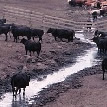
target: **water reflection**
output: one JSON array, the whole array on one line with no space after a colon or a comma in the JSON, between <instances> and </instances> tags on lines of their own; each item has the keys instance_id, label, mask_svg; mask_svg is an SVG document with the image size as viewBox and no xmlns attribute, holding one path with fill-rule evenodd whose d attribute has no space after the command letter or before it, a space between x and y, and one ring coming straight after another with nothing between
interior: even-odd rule
<instances>
[{"instance_id":1,"label":"water reflection","mask_svg":"<svg viewBox=\"0 0 107 107\"><path fill-rule=\"evenodd\" d=\"M2 96L3 101L3 103L1 99L0 106L1 107L27 107L28 103L28 99L26 99L25 95L20 94L18 95L16 96L18 97L13 97L13 94L11 93L7 93Z\"/></svg>"},{"instance_id":2,"label":"water reflection","mask_svg":"<svg viewBox=\"0 0 107 107\"><path fill-rule=\"evenodd\" d=\"M19 94L19 96L18 97L13 97L13 100L12 100L12 107L24 107L27 106L28 103L26 102L25 95L22 96ZM24 104L22 105L22 104ZM24 105L24 106L23 105Z\"/></svg>"}]
</instances>

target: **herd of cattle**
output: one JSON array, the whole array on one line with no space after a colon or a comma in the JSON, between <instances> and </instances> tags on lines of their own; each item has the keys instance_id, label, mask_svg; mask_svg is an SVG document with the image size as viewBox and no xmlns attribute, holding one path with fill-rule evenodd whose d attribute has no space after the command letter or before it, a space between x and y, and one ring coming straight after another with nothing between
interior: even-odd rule
<instances>
[{"instance_id":1,"label":"herd of cattle","mask_svg":"<svg viewBox=\"0 0 107 107\"><path fill-rule=\"evenodd\" d=\"M28 51L30 52L30 56L32 51L34 53L36 50L38 57L39 55L41 50L41 46L42 36L44 35L44 31L40 29L31 28L26 26L13 24L6 24L6 19L0 19L0 34L5 34L6 38L5 39L6 42L8 39L8 34L10 33L12 34L14 38L14 42L18 42L18 40L20 36L25 37L27 37L22 39L21 39L20 43L23 43L25 46L26 54L26 56ZM27 73L23 73L21 72L19 73L18 73L12 76L11 80L11 84L13 93L13 96L16 96L18 91L19 91L19 93L21 92L21 88L23 88L23 94L25 94L25 90L26 86L28 86L30 81L30 77ZM53 37L54 37L56 41L58 37L62 42L62 40L63 38L68 40L68 42L73 42L73 38L75 37L75 31L73 30L57 29L53 28L49 28L46 33L51 33ZM107 53L107 32L102 32L97 30L95 31L95 35L92 39L94 43L95 42L98 48L98 51L101 53ZM102 63L103 76L103 80L104 78L105 69L107 69L107 59L104 59ZM39 38L38 42L36 42L35 43L34 38L37 37ZM31 40L32 39L34 40Z\"/></svg>"},{"instance_id":2,"label":"herd of cattle","mask_svg":"<svg viewBox=\"0 0 107 107\"><path fill-rule=\"evenodd\" d=\"M99 9L104 8L106 9L107 2L105 0L105 2L97 0L98 1L94 1L84 0L68 0L69 5L73 7L77 6L82 7L86 7L84 8L90 7L91 8L95 8Z\"/></svg>"},{"instance_id":3,"label":"herd of cattle","mask_svg":"<svg viewBox=\"0 0 107 107\"><path fill-rule=\"evenodd\" d=\"M107 12L107 10L101 9L97 10L93 10L89 11L89 14L91 14L94 21L95 20L96 20L98 16L104 16L102 17L106 16Z\"/></svg>"},{"instance_id":4,"label":"herd of cattle","mask_svg":"<svg viewBox=\"0 0 107 107\"><path fill-rule=\"evenodd\" d=\"M41 49L41 44L42 38L44 34L44 30L32 28L22 25L18 25L11 23L13 24L8 24L6 23L6 19L0 19L0 35L3 34L6 36L5 39L5 41L8 41L8 38L9 34L13 36L14 40L14 42L18 42L20 36L25 37L21 39L20 43L23 43L25 46L26 56L28 51L30 52L30 56L31 56L31 52L37 52L38 57L39 56ZM13 93L13 96L16 96L18 91L19 91L19 93L21 92L21 88L23 88L23 94L25 94L25 89L27 85L28 87L30 80L30 76L26 73L24 73L20 72L12 76L11 80L11 84ZM62 42L63 38L68 40L68 42L73 42L73 38L75 37L75 31L73 30L57 29L53 28L49 28L46 33L51 33L53 37L54 37L56 41L58 37ZM40 39L37 42L35 41L34 40L35 37Z\"/></svg>"},{"instance_id":5,"label":"herd of cattle","mask_svg":"<svg viewBox=\"0 0 107 107\"><path fill-rule=\"evenodd\" d=\"M106 54L107 52L107 32L104 32L96 30L93 38L92 37L93 42L95 42L97 46L98 50L99 54L100 53ZM104 81L104 76L105 72L107 69L107 58L104 58L102 62L103 78Z\"/></svg>"},{"instance_id":6,"label":"herd of cattle","mask_svg":"<svg viewBox=\"0 0 107 107\"><path fill-rule=\"evenodd\" d=\"M95 37L94 35L93 40L96 44L98 48L98 51L101 53L106 53L107 51L107 32L104 32L96 30L95 33Z\"/></svg>"},{"instance_id":7,"label":"herd of cattle","mask_svg":"<svg viewBox=\"0 0 107 107\"><path fill-rule=\"evenodd\" d=\"M92 9L93 10L89 10L89 14L91 14L93 18L93 20L96 20L97 18L97 16L106 16L107 14L107 9L103 7L101 8L100 4L102 3L98 2L97 3L97 7ZM76 6L83 7L83 6L87 7L88 6L86 2L87 1L79 0L68 0L69 4L74 7ZM90 5L90 7L91 7L91 6Z\"/></svg>"},{"instance_id":8,"label":"herd of cattle","mask_svg":"<svg viewBox=\"0 0 107 107\"><path fill-rule=\"evenodd\" d=\"M39 55L41 48L41 44L42 38L44 34L44 30L32 28L22 25L17 25L13 23L11 24L6 24L6 19L0 19L0 34L5 34L6 38L5 36L5 41L8 41L8 34L12 33L11 34L13 35L14 41L14 42L18 42L18 40L20 36L25 37L27 37L26 41L24 38L21 42L22 43L25 45L26 55L28 50L30 53L31 56L31 52L35 52L36 51L38 55ZM68 42L73 41L73 37L75 36L75 31L73 30L57 29L53 28L49 28L47 32L47 33L51 33L55 38L55 41L57 37L58 38L62 41L63 38L68 39ZM32 38L34 41L35 36L37 38L38 36L39 40L38 42L31 41Z\"/></svg>"}]
</instances>

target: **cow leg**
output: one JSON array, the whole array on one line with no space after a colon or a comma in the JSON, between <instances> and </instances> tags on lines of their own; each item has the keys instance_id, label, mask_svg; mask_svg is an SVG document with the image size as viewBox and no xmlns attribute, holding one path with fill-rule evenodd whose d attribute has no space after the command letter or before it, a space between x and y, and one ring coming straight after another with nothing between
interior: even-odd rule
<instances>
[{"instance_id":1,"label":"cow leg","mask_svg":"<svg viewBox=\"0 0 107 107\"><path fill-rule=\"evenodd\" d=\"M21 92L21 87L19 90L19 95Z\"/></svg>"},{"instance_id":2,"label":"cow leg","mask_svg":"<svg viewBox=\"0 0 107 107\"><path fill-rule=\"evenodd\" d=\"M56 35L55 37L55 41L58 41L56 39Z\"/></svg>"},{"instance_id":3,"label":"cow leg","mask_svg":"<svg viewBox=\"0 0 107 107\"><path fill-rule=\"evenodd\" d=\"M103 79L104 81L104 77L105 71L103 71Z\"/></svg>"},{"instance_id":4,"label":"cow leg","mask_svg":"<svg viewBox=\"0 0 107 107\"><path fill-rule=\"evenodd\" d=\"M33 39L34 41L34 36L32 37Z\"/></svg>"},{"instance_id":5,"label":"cow leg","mask_svg":"<svg viewBox=\"0 0 107 107\"><path fill-rule=\"evenodd\" d=\"M41 51L37 51L37 55L39 56L40 52Z\"/></svg>"},{"instance_id":6,"label":"cow leg","mask_svg":"<svg viewBox=\"0 0 107 107\"><path fill-rule=\"evenodd\" d=\"M16 96L17 94L17 93L20 88L16 87Z\"/></svg>"},{"instance_id":7,"label":"cow leg","mask_svg":"<svg viewBox=\"0 0 107 107\"><path fill-rule=\"evenodd\" d=\"M33 53L34 55L34 50Z\"/></svg>"},{"instance_id":8,"label":"cow leg","mask_svg":"<svg viewBox=\"0 0 107 107\"><path fill-rule=\"evenodd\" d=\"M7 33L6 35L5 33L6 37L5 41L7 41Z\"/></svg>"},{"instance_id":9,"label":"cow leg","mask_svg":"<svg viewBox=\"0 0 107 107\"><path fill-rule=\"evenodd\" d=\"M19 36L17 38L19 41Z\"/></svg>"},{"instance_id":10,"label":"cow leg","mask_svg":"<svg viewBox=\"0 0 107 107\"><path fill-rule=\"evenodd\" d=\"M27 49L26 51L26 56L27 54Z\"/></svg>"},{"instance_id":11,"label":"cow leg","mask_svg":"<svg viewBox=\"0 0 107 107\"><path fill-rule=\"evenodd\" d=\"M30 40L31 38L31 36L27 36L27 39ZM32 37L33 39L34 41L34 37Z\"/></svg>"},{"instance_id":12,"label":"cow leg","mask_svg":"<svg viewBox=\"0 0 107 107\"><path fill-rule=\"evenodd\" d=\"M25 88L23 88L23 95L25 95Z\"/></svg>"},{"instance_id":13,"label":"cow leg","mask_svg":"<svg viewBox=\"0 0 107 107\"><path fill-rule=\"evenodd\" d=\"M39 37L39 41L42 41L42 37Z\"/></svg>"},{"instance_id":14,"label":"cow leg","mask_svg":"<svg viewBox=\"0 0 107 107\"><path fill-rule=\"evenodd\" d=\"M30 53L30 57L31 55L31 51L29 51Z\"/></svg>"},{"instance_id":15,"label":"cow leg","mask_svg":"<svg viewBox=\"0 0 107 107\"><path fill-rule=\"evenodd\" d=\"M102 64L102 68L103 74L103 80L104 80L105 68L105 62L103 60Z\"/></svg>"},{"instance_id":16,"label":"cow leg","mask_svg":"<svg viewBox=\"0 0 107 107\"><path fill-rule=\"evenodd\" d=\"M69 37L68 40L69 43L70 41L73 42L73 38L71 37Z\"/></svg>"},{"instance_id":17,"label":"cow leg","mask_svg":"<svg viewBox=\"0 0 107 107\"><path fill-rule=\"evenodd\" d=\"M14 43L15 41L15 36L14 38Z\"/></svg>"},{"instance_id":18,"label":"cow leg","mask_svg":"<svg viewBox=\"0 0 107 107\"><path fill-rule=\"evenodd\" d=\"M59 39L62 41L62 38Z\"/></svg>"},{"instance_id":19,"label":"cow leg","mask_svg":"<svg viewBox=\"0 0 107 107\"><path fill-rule=\"evenodd\" d=\"M16 38L16 42L17 44L18 37L17 35Z\"/></svg>"},{"instance_id":20,"label":"cow leg","mask_svg":"<svg viewBox=\"0 0 107 107\"><path fill-rule=\"evenodd\" d=\"M68 42L70 42L70 39L68 39Z\"/></svg>"},{"instance_id":21,"label":"cow leg","mask_svg":"<svg viewBox=\"0 0 107 107\"><path fill-rule=\"evenodd\" d=\"M15 93L15 87L12 87L13 96L15 96L14 91Z\"/></svg>"},{"instance_id":22,"label":"cow leg","mask_svg":"<svg viewBox=\"0 0 107 107\"><path fill-rule=\"evenodd\" d=\"M18 43L17 42L17 37L14 37L14 42Z\"/></svg>"}]
</instances>

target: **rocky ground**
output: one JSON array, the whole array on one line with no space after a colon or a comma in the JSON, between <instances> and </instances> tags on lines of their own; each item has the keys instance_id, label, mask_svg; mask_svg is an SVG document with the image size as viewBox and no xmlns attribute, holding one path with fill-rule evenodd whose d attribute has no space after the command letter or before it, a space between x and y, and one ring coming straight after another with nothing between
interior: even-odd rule
<instances>
[{"instance_id":1,"label":"rocky ground","mask_svg":"<svg viewBox=\"0 0 107 107\"><path fill-rule=\"evenodd\" d=\"M11 91L10 83L10 79L13 74L18 72L22 70L22 71L26 71L30 73L32 79L33 78L38 78L39 80L39 75L46 75L50 73L52 73L64 66L67 66L76 62L76 60L77 56L82 55L85 51L93 46L87 43L82 43L79 39L75 38L73 42L69 42L69 44L65 39L64 41L66 42L61 42L60 40L56 41L54 39L51 35L45 34L43 37L42 45L42 49L39 58L37 58L37 54L33 55L33 53L31 57L29 55L25 55L24 45L20 43L14 43L12 38L9 37L8 43L4 41L4 36L3 34L0 38L0 51L1 49L0 56L0 94L1 94L7 91ZM91 68L87 68L83 70L76 74L72 75L69 77L63 82L55 84L51 86L47 89L45 89L40 93L40 97L35 99L36 104L28 105L31 107L42 107L40 106L49 107L88 107L86 106L93 107L106 107L106 87L107 81L102 81L101 68L100 64ZM14 5L19 7L19 6L27 8L31 8L44 13L49 14L59 15L60 17L64 17L63 16L68 18L70 16L66 16L66 13L69 12L69 7L66 0L37 0L29 2L29 0L25 2L24 0L20 1L20 0L16 1L8 0L8 5ZM104 98L103 102L105 103L103 105L102 101L103 97ZM32 5L29 4L32 3ZM93 74L98 74L96 75ZM99 99L96 98L98 97Z\"/></svg>"}]
</instances>

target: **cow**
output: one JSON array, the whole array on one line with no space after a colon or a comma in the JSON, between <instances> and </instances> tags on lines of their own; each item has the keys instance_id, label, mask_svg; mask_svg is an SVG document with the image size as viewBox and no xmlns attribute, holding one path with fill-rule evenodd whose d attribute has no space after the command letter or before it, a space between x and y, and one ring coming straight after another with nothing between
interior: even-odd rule
<instances>
[{"instance_id":1,"label":"cow","mask_svg":"<svg viewBox=\"0 0 107 107\"><path fill-rule=\"evenodd\" d=\"M94 36L98 36L99 35L99 31L97 30L96 31L95 29Z\"/></svg>"},{"instance_id":2,"label":"cow","mask_svg":"<svg viewBox=\"0 0 107 107\"><path fill-rule=\"evenodd\" d=\"M2 18L4 19L0 19L0 25L4 25L2 24L6 23L6 19Z\"/></svg>"},{"instance_id":3,"label":"cow","mask_svg":"<svg viewBox=\"0 0 107 107\"><path fill-rule=\"evenodd\" d=\"M10 28L11 24L2 24L4 25L0 25L0 35L3 34L5 34L6 38L5 39L6 42L8 38L8 35L7 35L10 31L11 29Z\"/></svg>"},{"instance_id":4,"label":"cow","mask_svg":"<svg viewBox=\"0 0 107 107\"><path fill-rule=\"evenodd\" d=\"M12 24L11 29L11 33L12 33L14 38L14 42L17 42L17 40L19 37L20 36L26 36L29 41L31 38L31 29L29 27L21 25L19 26L20 25L16 25Z\"/></svg>"},{"instance_id":5,"label":"cow","mask_svg":"<svg viewBox=\"0 0 107 107\"><path fill-rule=\"evenodd\" d=\"M103 58L102 64L103 76L103 81L104 79L105 70L107 70L107 58L105 58L104 60Z\"/></svg>"},{"instance_id":6,"label":"cow","mask_svg":"<svg viewBox=\"0 0 107 107\"><path fill-rule=\"evenodd\" d=\"M83 7L85 5L85 1L76 1L76 5L80 7Z\"/></svg>"},{"instance_id":7,"label":"cow","mask_svg":"<svg viewBox=\"0 0 107 107\"><path fill-rule=\"evenodd\" d=\"M107 38L102 37L98 36L94 36L93 40L92 38L93 42L95 42L98 48L98 50L101 54L101 52L106 53L107 49Z\"/></svg>"},{"instance_id":8,"label":"cow","mask_svg":"<svg viewBox=\"0 0 107 107\"><path fill-rule=\"evenodd\" d=\"M27 56L27 51L29 51L30 52L30 56L31 56L31 52L33 52L33 54L36 50L38 56L39 56L41 49L41 43L39 41L37 42L25 39L24 37L20 42L21 44L22 42L25 46L26 54Z\"/></svg>"},{"instance_id":9,"label":"cow","mask_svg":"<svg viewBox=\"0 0 107 107\"><path fill-rule=\"evenodd\" d=\"M57 36L61 41L63 38L68 39L68 42L73 41L73 37L75 36L75 31L74 30L70 30L60 29L49 28L47 32L47 33L51 33L52 35L53 37L54 35L55 41Z\"/></svg>"},{"instance_id":10,"label":"cow","mask_svg":"<svg viewBox=\"0 0 107 107\"><path fill-rule=\"evenodd\" d=\"M106 14L106 10L104 9L100 9L100 16L103 16L103 18Z\"/></svg>"},{"instance_id":11,"label":"cow","mask_svg":"<svg viewBox=\"0 0 107 107\"><path fill-rule=\"evenodd\" d=\"M93 42L95 42L97 46L98 50L99 53L100 51L100 54L102 50L104 52L103 40L101 40L98 36L94 36L96 37L92 38Z\"/></svg>"},{"instance_id":12,"label":"cow","mask_svg":"<svg viewBox=\"0 0 107 107\"><path fill-rule=\"evenodd\" d=\"M97 20L98 13L96 12L98 11L95 11L92 13L93 21Z\"/></svg>"},{"instance_id":13,"label":"cow","mask_svg":"<svg viewBox=\"0 0 107 107\"><path fill-rule=\"evenodd\" d=\"M39 42L41 40L42 42L42 37L44 33L44 31L40 29L33 29L32 27L31 32L31 36L33 39L33 41L35 37L39 37Z\"/></svg>"},{"instance_id":14,"label":"cow","mask_svg":"<svg viewBox=\"0 0 107 107\"><path fill-rule=\"evenodd\" d=\"M101 4L98 0L96 4L97 9L101 9Z\"/></svg>"},{"instance_id":15,"label":"cow","mask_svg":"<svg viewBox=\"0 0 107 107\"><path fill-rule=\"evenodd\" d=\"M21 88L23 88L23 96L25 94L25 90L26 86L29 86L30 79L30 75L28 73L24 72L25 73L20 72L15 74L11 77L11 84L12 88L13 96L16 96L19 89L19 95L21 91Z\"/></svg>"},{"instance_id":16,"label":"cow","mask_svg":"<svg viewBox=\"0 0 107 107\"><path fill-rule=\"evenodd\" d=\"M76 4L75 0L73 0L69 1L71 0L67 1L70 3L68 4L74 7L76 6Z\"/></svg>"},{"instance_id":17,"label":"cow","mask_svg":"<svg viewBox=\"0 0 107 107\"><path fill-rule=\"evenodd\" d=\"M81 7L85 5L85 1L81 1L73 0L68 0L69 5L73 6L73 7L77 6Z\"/></svg>"},{"instance_id":18,"label":"cow","mask_svg":"<svg viewBox=\"0 0 107 107\"><path fill-rule=\"evenodd\" d=\"M107 32L100 31L96 30L94 34L95 36L99 36L100 34L100 37L107 37Z\"/></svg>"},{"instance_id":19,"label":"cow","mask_svg":"<svg viewBox=\"0 0 107 107\"><path fill-rule=\"evenodd\" d=\"M97 16L105 16L106 14L106 10L104 9L100 9L96 10L92 10L88 12L92 15L93 19L93 20L97 19Z\"/></svg>"}]
</instances>

